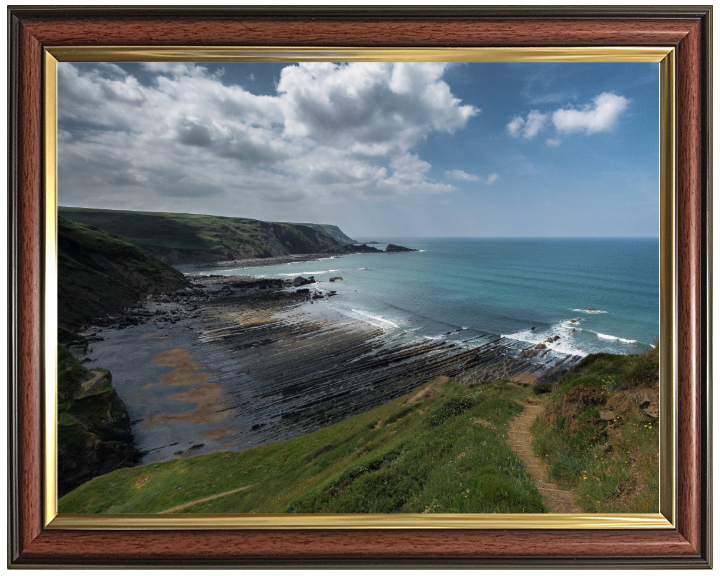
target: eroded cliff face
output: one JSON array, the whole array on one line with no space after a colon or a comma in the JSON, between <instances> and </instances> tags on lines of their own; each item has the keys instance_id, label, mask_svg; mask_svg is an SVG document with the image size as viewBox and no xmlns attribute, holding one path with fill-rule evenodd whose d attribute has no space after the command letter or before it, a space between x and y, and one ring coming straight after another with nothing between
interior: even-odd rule
<instances>
[{"instance_id":1,"label":"eroded cliff face","mask_svg":"<svg viewBox=\"0 0 720 576\"><path fill-rule=\"evenodd\" d=\"M58 344L58 491L61 496L93 478L120 468L133 466L140 454L134 447L127 408L111 384L112 378L109 371L101 369L88 370L72 356L64 345Z\"/></svg>"}]
</instances>

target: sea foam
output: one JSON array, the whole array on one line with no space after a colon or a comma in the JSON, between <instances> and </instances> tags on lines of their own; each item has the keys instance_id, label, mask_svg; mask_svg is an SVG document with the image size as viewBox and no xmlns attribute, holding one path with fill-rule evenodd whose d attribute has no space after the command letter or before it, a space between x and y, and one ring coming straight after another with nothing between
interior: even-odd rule
<instances>
[{"instance_id":1,"label":"sea foam","mask_svg":"<svg viewBox=\"0 0 720 576\"><path fill-rule=\"evenodd\" d=\"M372 314L366 311L357 309L352 309L351 313L344 311L344 313L359 320L364 321L381 329L386 330L393 328L399 328L398 324L395 323L380 316ZM354 313L357 316L353 316Z\"/></svg>"},{"instance_id":2,"label":"sea foam","mask_svg":"<svg viewBox=\"0 0 720 576\"><path fill-rule=\"evenodd\" d=\"M635 340L630 339L626 339L619 337L600 333L596 333L598 338L608 340L614 340L630 344L638 342Z\"/></svg>"}]
</instances>

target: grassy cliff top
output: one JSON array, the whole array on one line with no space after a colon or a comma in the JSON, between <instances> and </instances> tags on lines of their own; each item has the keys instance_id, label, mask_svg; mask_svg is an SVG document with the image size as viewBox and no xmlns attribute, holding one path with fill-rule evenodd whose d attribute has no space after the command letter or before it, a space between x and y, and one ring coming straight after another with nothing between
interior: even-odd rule
<instances>
[{"instance_id":1,"label":"grassy cliff top","mask_svg":"<svg viewBox=\"0 0 720 576\"><path fill-rule=\"evenodd\" d=\"M91 225L126 239L139 246L156 246L175 249L200 250L235 249L242 244L254 247L261 253L266 249L270 239L276 240L290 253L308 253L317 249L319 243L338 245L343 243L332 237L339 234L345 236L339 229L331 234L324 229L329 225L309 225L269 222L243 218L181 213L151 212L82 208L59 207L59 216L87 225Z\"/></svg>"},{"instance_id":2,"label":"grassy cliff top","mask_svg":"<svg viewBox=\"0 0 720 576\"><path fill-rule=\"evenodd\" d=\"M468 387L441 376L415 391L373 410L303 436L258 447L240 453L222 452L121 470L94 479L61 499L59 505L61 513L150 513L162 511L216 513L312 513L525 512L544 512L542 500L518 456L511 450L504 436L508 423L523 407L514 400L528 396L527 388L500 382Z\"/></svg>"}]
</instances>

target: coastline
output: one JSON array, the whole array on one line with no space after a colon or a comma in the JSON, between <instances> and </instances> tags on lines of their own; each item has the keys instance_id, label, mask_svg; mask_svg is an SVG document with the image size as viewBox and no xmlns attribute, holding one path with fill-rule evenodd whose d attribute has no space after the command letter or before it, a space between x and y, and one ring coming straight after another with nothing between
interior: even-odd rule
<instances>
[{"instance_id":1,"label":"coastline","mask_svg":"<svg viewBox=\"0 0 720 576\"><path fill-rule=\"evenodd\" d=\"M299 254L266 258L252 258L248 259L224 261L196 264L175 265L174 267L184 274L189 275L198 274L204 271L211 270L224 270L263 267L287 264L310 262L321 260L334 259L349 255L367 253L359 251L357 252L346 252L337 254L329 253Z\"/></svg>"},{"instance_id":2,"label":"coastline","mask_svg":"<svg viewBox=\"0 0 720 576\"><path fill-rule=\"evenodd\" d=\"M533 384L565 372L573 364L558 362L559 368L506 354L513 343L501 337L472 338L455 341L417 339L400 343L372 324L345 316L326 304L334 298L324 282L292 288L292 281L270 281L244 276L192 276L192 287L172 294L150 295L123 318L106 319L85 333L94 348L84 365L105 367L115 374L114 385L128 407L136 446L142 453L139 465L225 450L241 451L254 446L298 436L341 421L395 399L437 376L502 377Z\"/></svg>"}]
</instances>

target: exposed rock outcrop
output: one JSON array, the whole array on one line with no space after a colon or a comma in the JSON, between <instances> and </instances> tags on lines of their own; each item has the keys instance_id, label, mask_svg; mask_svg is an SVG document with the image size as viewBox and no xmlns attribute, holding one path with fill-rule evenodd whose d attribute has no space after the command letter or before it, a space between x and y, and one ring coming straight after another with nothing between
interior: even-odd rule
<instances>
[{"instance_id":1,"label":"exposed rock outcrop","mask_svg":"<svg viewBox=\"0 0 720 576\"><path fill-rule=\"evenodd\" d=\"M303 286L303 285L316 283L314 276L310 276L307 278L303 278L305 277L298 276L292 281L292 285L296 287Z\"/></svg>"},{"instance_id":2,"label":"exposed rock outcrop","mask_svg":"<svg viewBox=\"0 0 720 576\"><path fill-rule=\"evenodd\" d=\"M87 370L71 356L63 345L58 345L58 487L60 496L95 477L123 467L131 467L140 455L134 447L127 409L111 384L111 373L102 369Z\"/></svg>"},{"instance_id":3,"label":"exposed rock outcrop","mask_svg":"<svg viewBox=\"0 0 720 576\"><path fill-rule=\"evenodd\" d=\"M409 252L418 251L418 250L405 247L393 244L388 244L385 251L389 253L398 252Z\"/></svg>"}]
</instances>

